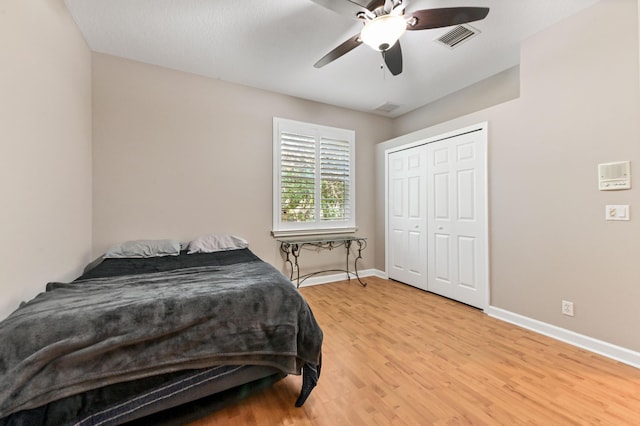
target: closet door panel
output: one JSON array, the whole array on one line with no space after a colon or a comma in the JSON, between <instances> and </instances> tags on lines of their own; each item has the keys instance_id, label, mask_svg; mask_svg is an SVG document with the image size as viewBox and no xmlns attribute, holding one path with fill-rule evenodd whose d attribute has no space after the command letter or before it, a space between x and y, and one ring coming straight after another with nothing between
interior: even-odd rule
<instances>
[{"instance_id":1,"label":"closet door panel","mask_svg":"<svg viewBox=\"0 0 640 426\"><path fill-rule=\"evenodd\" d=\"M427 177L428 186L427 193L431 194L427 202L428 230L428 290L482 309L488 304L488 284L486 278L486 221L485 178L486 174L485 141L483 132L471 132L428 144L427 156L429 167Z\"/></svg>"},{"instance_id":2,"label":"closet door panel","mask_svg":"<svg viewBox=\"0 0 640 426\"><path fill-rule=\"evenodd\" d=\"M424 146L391 153L388 157L388 192L388 236L390 240L388 246L388 273L390 278L402 282L424 289L427 288L426 268L427 264L426 243L426 150Z\"/></svg>"}]
</instances>

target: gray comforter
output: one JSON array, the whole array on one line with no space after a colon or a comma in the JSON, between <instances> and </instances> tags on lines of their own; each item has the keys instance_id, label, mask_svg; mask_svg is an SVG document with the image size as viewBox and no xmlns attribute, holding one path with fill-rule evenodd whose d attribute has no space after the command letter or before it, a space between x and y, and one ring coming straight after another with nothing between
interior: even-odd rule
<instances>
[{"instance_id":1,"label":"gray comforter","mask_svg":"<svg viewBox=\"0 0 640 426\"><path fill-rule=\"evenodd\" d=\"M284 276L265 262L251 262L217 267L197 267L167 272L49 284L47 290L19 308L0 324L0 418L20 410L33 408L64 397L111 384L174 371L225 364L246 364L274 366L287 373L300 374L302 365L318 366L321 354L322 333L304 299Z\"/></svg>"}]
</instances>

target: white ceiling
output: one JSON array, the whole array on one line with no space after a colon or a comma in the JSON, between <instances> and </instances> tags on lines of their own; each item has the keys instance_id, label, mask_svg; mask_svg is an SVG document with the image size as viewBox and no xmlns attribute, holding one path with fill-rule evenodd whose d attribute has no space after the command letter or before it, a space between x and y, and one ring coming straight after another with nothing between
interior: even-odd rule
<instances>
[{"instance_id":1,"label":"white ceiling","mask_svg":"<svg viewBox=\"0 0 640 426\"><path fill-rule=\"evenodd\" d=\"M322 7L310 0L64 0L92 50L117 56L329 104L370 112L387 102L400 106L386 116L398 116L518 64L520 41L593 4L598 0L406 0L406 12L439 7L470 6L490 7L489 15L484 20L470 23L482 33L452 50L433 42L451 28L406 32L401 39L404 62L403 74L394 77L383 67L380 53L362 45L319 70L313 67L315 62L339 44L359 33L362 23Z\"/></svg>"}]
</instances>

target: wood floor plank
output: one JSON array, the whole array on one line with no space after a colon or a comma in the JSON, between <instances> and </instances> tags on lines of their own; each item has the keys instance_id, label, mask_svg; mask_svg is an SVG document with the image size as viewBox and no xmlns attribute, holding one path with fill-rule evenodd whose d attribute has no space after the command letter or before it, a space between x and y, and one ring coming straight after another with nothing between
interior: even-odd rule
<instances>
[{"instance_id":1,"label":"wood floor plank","mask_svg":"<svg viewBox=\"0 0 640 426\"><path fill-rule=\"evenodd\" d=\"M302 385L300 376L288 376L269 389L191 424L195 426L236 424L241 425L516 425L640 425L640 370L490 317L474 308L392 281L368 277L365 289L353 281L301 288L325 334L322 373L319 383L303 407L295 408L293 404Z\"/></svg>"}]
</instances>

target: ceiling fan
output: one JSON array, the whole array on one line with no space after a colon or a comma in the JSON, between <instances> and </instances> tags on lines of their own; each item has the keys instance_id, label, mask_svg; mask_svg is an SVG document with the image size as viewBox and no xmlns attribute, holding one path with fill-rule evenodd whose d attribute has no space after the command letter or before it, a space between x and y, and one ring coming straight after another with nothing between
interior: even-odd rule
<instances>
[{"instance_id":1,"label":"ceiling fan","mask_svg":"<svg viewBox=\"0 0 640 426\"><path fill-rule=\"evenodd\" d=\"M483 19L489 14L489 8L477 7L461 7L439 8L419 10L405 14L405 0L312 0L317 4L344 15L363 21L364 26L361 32L347 40L331 51L314 64L314 68L320 68L335 60L364 43L377 50L382 52L383 60L392 74L397 75L401 73L403 68L402 55L399 39L407 29L412 31L438 28L462 24Z\"/></svg>"}]
</instances>

